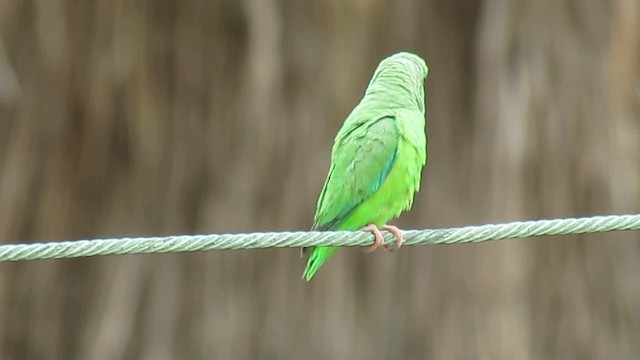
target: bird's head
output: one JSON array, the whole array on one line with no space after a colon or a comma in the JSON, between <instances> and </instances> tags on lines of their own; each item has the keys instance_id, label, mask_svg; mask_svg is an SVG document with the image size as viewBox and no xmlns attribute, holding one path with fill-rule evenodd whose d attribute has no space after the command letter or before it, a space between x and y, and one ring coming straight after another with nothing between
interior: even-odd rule
<instances>
[{"instance_id":1,"label":"bird's head","mask_svg":"<svg viewBox=\"0 0 640 360\"><path fill-rule=\"evenodd\" d=\"M367 92L376 92L383 88L394 88L399 90L406 95L414 95L422 111L424 106L424 83L429 71L427 64L420 56L409 52L399 52L388 57L381 61L376 70L372 78Z\"/></svg>"},{"instance_id":2,"label":"bird's head","mask_svg":"<svg viewBox=\"0 0 640 360\"><path fill-rule=\"evenodd\" d=\"M418 55L408 52L399 52L388 57L382 60L376 70L372 79L375 80L379 75L392 73L396 76L403 77L407 77L415 81L423 82L428 75L429 70L425 61Z\"/></svg>"}]
</instances>

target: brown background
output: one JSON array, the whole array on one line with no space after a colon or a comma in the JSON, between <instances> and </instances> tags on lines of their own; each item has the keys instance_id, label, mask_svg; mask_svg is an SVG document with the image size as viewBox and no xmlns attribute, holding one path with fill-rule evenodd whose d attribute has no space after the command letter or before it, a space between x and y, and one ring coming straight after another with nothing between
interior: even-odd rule
<instances>
[{"instance_id":1,"label":"brown background","mask_svg":"<svg viewBox=\"0 0 640 360\"><path fill-rule=\"evenodd\" d=\"M253 0L117 1L1 0L0 5L0 242L14 242L189 233L308 229L328 164L333 136L362 93L379 59L399 50L412 50L426 58L432 71L426 84L431 157L415 207L396 224L411 228L442 227L526 219L637 212L640 204L640 8L638 1L573 0L569 1L293 1ZM640 243L636 232L515 240L476 245L412 247L396 252L367 255L356 249L341 250L309 285L299 280L304 264L296 249L109 257L0 264L0 359L636 359L640 351Z\"/></svg>"}]
</instances>

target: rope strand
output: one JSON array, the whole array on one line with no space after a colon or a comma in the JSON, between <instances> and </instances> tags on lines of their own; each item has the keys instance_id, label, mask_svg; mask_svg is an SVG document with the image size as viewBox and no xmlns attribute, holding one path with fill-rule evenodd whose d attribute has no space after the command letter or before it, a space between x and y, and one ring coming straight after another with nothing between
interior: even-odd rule
<instances>
[{"instance_id":1,"label":"rope strand","mask_svg":"<svg viewBox=\"0 0 640 360\"><path fill-rule=\"evenodd\" d=\"M103 255L166 253L217 250L325 246L370 246L374 242L371 233L364 231L308 232L299 231L295 232L272 232L235 234L183 235L159 237L121 238L22 244L10 244L0 245L0 262L83 257ZM474 243L495 240L553 235L562 235L632 230L640 230L640 214L636 215L617 215L504 223L444 229L410 230L404 231L404 245L416 245ZM392 234L384 231L385 244L391 245L394 241Z\"/></svg>"}]
</instances>

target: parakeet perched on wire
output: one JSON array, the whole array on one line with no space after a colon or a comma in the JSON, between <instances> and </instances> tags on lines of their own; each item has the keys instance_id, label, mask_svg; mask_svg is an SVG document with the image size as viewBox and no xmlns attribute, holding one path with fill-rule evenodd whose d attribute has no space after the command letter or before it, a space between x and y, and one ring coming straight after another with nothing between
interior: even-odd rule
<instances>
[{"instance_id":1,"label":"parakeet perched on wire","mask_svg":"<svg viewBox=\"0 0 640 360\"><path fill-rule=\"evenodd\" d=\"M385 224L412 207L414 194L419 190L422 169L428 158L427 147L424 82L428 74L428 67L422 58L412 53L400 52L383 60L376 69L362 99L349 115L336 136L332 150L330 170L318 200L312 230L367 230L374 234L375 242L370 251L382 246L384 239L379 229L387 230L395 234L397 247L402 246L402 232L396 227ZM308 282L328 258L334 254L338 247L321 247L303 248L303 253L309 253L308 261L302 277Z\"/></svg>"}]
</instances>

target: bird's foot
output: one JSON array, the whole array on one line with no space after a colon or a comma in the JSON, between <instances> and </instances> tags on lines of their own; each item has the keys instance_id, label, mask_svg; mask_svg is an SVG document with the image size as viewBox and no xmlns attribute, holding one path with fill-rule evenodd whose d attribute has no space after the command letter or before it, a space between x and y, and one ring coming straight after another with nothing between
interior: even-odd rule
<instances>
[{"instance_id":1,"label":"bird's foot","mask_svg":"<svg viewBox=\"0 0 640 360\"><path fill-rule=\"evenodd\" d=\"M368 250L368 252L372 252L381 247L388 251L394 250L390 246L384 245L384 238L378 227L374 224L370 224L360 229L364 231L369 231L373 234L375 238L374 243ZM386 230L390 232L395 236L396 240L396 249L401 247L403 240L403 236L402 231L398 228L394 226L390 225L384 225L381 230Z\"/></svg>"},{"instance_id":2,"label":"bird's foot","mask_svg":"<svg viewBox=\"0 0 640 360\"><path fill-rule=\"evenodd\" d=\"M386 230L392 233L396 239L396 248L394 249L399 249L402 245L404 241L402 230L401 231L398 227L391 225L384 225L381 229ZM393 249L387 246L386 249L389 250L393 250Z\"/></svg>"}]
</instances>

